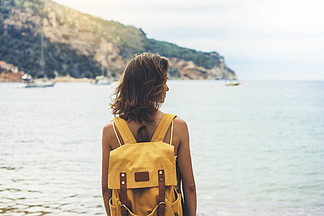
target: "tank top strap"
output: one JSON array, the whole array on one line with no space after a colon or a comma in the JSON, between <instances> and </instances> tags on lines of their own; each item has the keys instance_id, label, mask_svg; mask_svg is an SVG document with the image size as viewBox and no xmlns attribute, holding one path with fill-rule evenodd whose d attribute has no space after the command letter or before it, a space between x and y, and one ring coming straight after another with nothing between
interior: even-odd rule
<instances>
[{"instance_id":1,"label":"tank top strap","mask_svg":"<svg viewBox=\"0 0 324 216\"><path fill-rule=\"evenodd\" d=\"M177 116L175 115L165 113L162 117L155 132L154 133L153 138L152 136L151 142L162 141L163 141L164 138L170 125L175 117ZM171 136L172 138L172 135Z\"/></svg>"},{"instance_id":2,"label":"tank top strap","mask_svg":"<svg viewBox=\"0 0 324 216\"><path fill-rule=\"evenodd\" d=\"M119 117L115 117L114 120L114 122L125 144L137 143L136 142L136 140L133 135L130 129L125 120Z\"/></svg>"}]
</instances>

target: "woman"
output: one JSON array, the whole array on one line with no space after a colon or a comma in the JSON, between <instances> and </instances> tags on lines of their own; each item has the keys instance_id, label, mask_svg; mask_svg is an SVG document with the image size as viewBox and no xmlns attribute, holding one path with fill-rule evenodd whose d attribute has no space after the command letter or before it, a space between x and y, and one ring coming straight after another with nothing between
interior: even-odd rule
<instances>
[{"instance_id":1,"label":"woman","mask_svg":"<svg viewBox=\"0 0 324 216\"><path fill-rule=\"evenodd\" d=\"M116 97L111 104L112 112L114 115L126 120L127 125L137 142L146 142L150 141L164 113L159 110L160 105L164 102L166 96L166 92L169 91L167 84L169 64L167 59L156 54L144 53L133 58L128 64L124 72L120 83L115 92ZM174 146L174 155L177 156L177 163L182 179L182 188L184 196L184 203L189 216L196 216L196 192L191 160L189 142L189 134L186 122L178 117L173 118L173 126L168 129L164 138L163 142L170 143ZM114 123L109 123L103 128L102 145L102 190L105 208L108 215L110 215L110 211L108 203L112 195L112 191L108 187L108 178L109 156L111 151L116 149L124 143L119 131L115 128Z\"/></svg>"}]
</instances>

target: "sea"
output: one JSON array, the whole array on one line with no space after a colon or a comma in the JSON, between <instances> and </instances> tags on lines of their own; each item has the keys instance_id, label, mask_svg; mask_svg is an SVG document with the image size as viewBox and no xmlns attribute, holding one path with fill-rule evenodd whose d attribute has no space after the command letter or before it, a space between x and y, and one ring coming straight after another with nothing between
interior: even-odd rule
<instances>
[{"instance_id":1,"label":"sea","mask_svg":"<svg viewBox=\"0 0 324 216\"><path fill-rule=\"evenodd\" d=\"M166 99L160 110L175 114L186 121L189 128L191 153L197 190L198 216L287 216L324 215L324 81L272 81L242 80L240 86L226 86L224 81L194 81L170 80ZM95 85L88 83L57 83L53 88L24 88L22 83L0 83L0 216L32 215L38 216L43 215L72 216L81 215L105 215L101 189L101 148L102 128L113 119L109 105L116 83L109 85Z\"/></svg>"}]
</instances>

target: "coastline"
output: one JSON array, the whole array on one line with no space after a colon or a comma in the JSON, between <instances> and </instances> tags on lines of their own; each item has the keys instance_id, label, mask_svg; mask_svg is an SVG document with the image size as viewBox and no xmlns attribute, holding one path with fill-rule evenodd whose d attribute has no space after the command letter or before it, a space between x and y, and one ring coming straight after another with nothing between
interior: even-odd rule
<instances>
[{"instance_id":1,"label":"coastline","mask_svg":"<svg viewBox=\"0 0 324 216\"><path fill-rule=\"evenodd\" d=\"M24 72L14 72L8 71L10 72L0 72L0 82L21 82L22 77L24 74ZM65 76L60 76L53 79L52 80L54 83L59 82L89 82L94 80L95 79L83 78L76 78L69 76L71 75L67 75Z\"/></svg>"}]
</instances>

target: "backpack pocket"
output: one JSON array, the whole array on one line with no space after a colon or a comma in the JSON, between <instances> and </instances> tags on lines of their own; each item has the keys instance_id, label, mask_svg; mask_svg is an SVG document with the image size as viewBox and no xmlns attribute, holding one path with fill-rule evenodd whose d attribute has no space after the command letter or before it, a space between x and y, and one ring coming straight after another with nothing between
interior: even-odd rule
<instances>
[{"instance_id":1,"label":"backpack pocket","mask_svg":"<svg viewBox=\"0 0 324 216\"><path fill-rule=\"evenodd\" d=\"M171 216L183 216L182 211L181 195L181 193L177 193L179 192L174 188L173 188L175 195L175 201L171 203L171 207L173 211L173 215Z\"/></svg>"}]
</instances>

